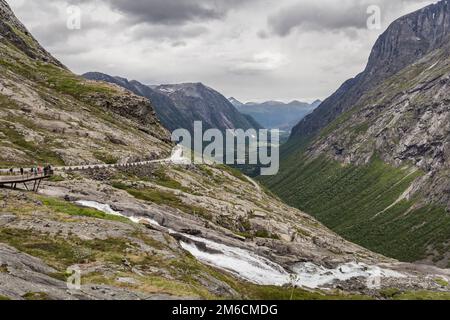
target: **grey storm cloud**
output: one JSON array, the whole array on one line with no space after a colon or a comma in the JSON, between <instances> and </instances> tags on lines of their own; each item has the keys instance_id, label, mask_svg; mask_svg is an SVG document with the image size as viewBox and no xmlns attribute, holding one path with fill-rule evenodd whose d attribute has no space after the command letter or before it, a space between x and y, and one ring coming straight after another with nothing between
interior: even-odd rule
<instances>
[{"instance_id":1,"label":"grey storm cloud","mask_svg":"<svg viewBox=\"0 0 450 320\"><path fill-rule=\"evenodd\" d=\"M110 0L112 8L116 9L132 17L141 22L168 24L180 24L190 21L210 19L218 19L223 13L223 9L216 6L214 2L208 1L198 1L157 0L150 0L152 1L140 0L127 1L119 0Z\"/></svg>"},{"instance_id":2,"label":"grey storm cloud","mask_svg":"<svg viewBox=\"0 0 450 320\"><path fill-rule=\"evenodd\" d=\"M111 74L118 74L147 83L203 82L225 94L246 101L309 99L324 98L338 87L344 80L353 76L363 69L371 48L377 37L395 18L430 3L435 0L7 0L20 19L43 46L70 68L78 73L96 70ZM380 30L365 30L368 5L379 4L382 10L382 26ZM70 15L67 9L71 5L77 5L81 11L81 30L70 30L66 24Z\"/></svg>"},{"instance_id":3,"label":"grey storm cloud","mask_svg":"<svg viewBox=\"0 0 450 320\"><path fill-rule=\"evenodd\" d=\"M388 16L390 12L398 12L406 3L425 2L424 0L403 0L399 1L385 0L357 0L337 1L323 0L321 1L301 1L281 9L268 17L268 21L269 29L274 33L281 36L287 36L294 28L300 28L307 31L337 31L347 29L362 29L367 27L367 20L370 14L368 7L375 5L379 7L381 11L381 18Z\"/></svg>"},{"instance_id":4,"label":"grey storm cloud","mask_svg":"<svg viewBox=\"0 0 450 320\"><path fill-rule=\"evenodd\" d=\"M48 46L53 46L58 44L63 43L72 37L75 36L81 37L86 34L87 31L91 30L95 30L103 27L103 24L93 19L90 16L86 15L83 20L82 29L80 30L69 30L66 26L66 21L63 19L57 19L49 21L47 24L41 24L34 27L33 30L34 35L40 39L42 39L43 45ZM56 29L59 32L55 32Z\"/></svg>"},{"instance_id":5,"label":"grey storm cloud","mask_svg":"<svg viewBox=\"0 0 450 320\"><path fill-rule=\"evenodd\" d=\"M202 35L208 32L208 29L202 26L176 26L168 25L170 26L154 25L142 24L133 29L130 33L130 35L134 40L149 39L162 39L179 41L181 39L185 39L194 38Z\"/></svg>"},{"instance_id":6,"label":"grey storm cloud","mask_svg":"<svg viewBox=\"0 0 450 320\"><path fill-rule=\"evenodd\" d=\"M268 23L271 31L281 36L288 35L295 27L300 27L306 30L316 30L320 31L325 29L332 30L353 27L360 28L364 26L366 18L366 13L361 6L344 8L340 5L332 4L334 9L317 2L308 2L306 3L301 3L288 7L282 9L268 18Z\"/></svg>"},{"instance_id":7,"label":"grey storm cloud","mask_svg":"<svg viewBox=\"0 0 450 320\"><path fill-rule=\"evenodd\" d=\"M151 39L163 39L174 40L194 38L209 32L206 27L196 23L205 20L219 18L229 10L232 4L239 2L234 0L227 1L161 0L135 0L131 1L113 0L34 0L31 5L37 12L37 6L42 5L47 10L53 9L55 18L46 23L42 23L34 27L33 32L47 45L54 45L72 37L94 30L107 30L117 33L123 32L131 41ZM69 30L65 27L67 16L64 11L62 16L55 13L57 4L75 5L80 6L82 15L82 30ZM121 18L112 24L104 20L98 20L95 15L84 9L84 5L94 5L96 4L106 4L110 10L120 13Z\"/></svg>"},{"instance_id":8,"label":"grey storm cloud","mask_svg":"<svg viewBox=\"0 0 450 320\"><path fill-rule=\"evenodd\" d=\"M175 25L184 24L190 22L202 21L222 18L232 9L243 6L251 2L255 2L258 0L131 0L96 0L108 4L113 10L117 10L128 18L138 23L143 23L169 25ZM92 0L68 0L74 4L79 3L93 2Z\"/></svg>"}]
</instances>

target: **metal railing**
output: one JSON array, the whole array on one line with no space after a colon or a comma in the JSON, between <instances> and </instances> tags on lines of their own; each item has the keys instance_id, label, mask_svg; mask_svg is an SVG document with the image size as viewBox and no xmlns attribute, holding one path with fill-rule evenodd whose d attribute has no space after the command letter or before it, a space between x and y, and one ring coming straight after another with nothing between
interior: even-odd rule
<instances>
[{"instance_id":1,"label":"metal railing","mask_svg":"<svg viewBox=\"0 0 450 320\"><path fill-rule=\"evenodd\" d=\"M53 171L47 171L49 172L33 173L28 173L21 175L23 174L17 173L18 174L11 173L13 174L0 175L0 182L19 182L28 180L41 178L45 178L49 177L53 175Z\"/></svg>"}]
</instances>

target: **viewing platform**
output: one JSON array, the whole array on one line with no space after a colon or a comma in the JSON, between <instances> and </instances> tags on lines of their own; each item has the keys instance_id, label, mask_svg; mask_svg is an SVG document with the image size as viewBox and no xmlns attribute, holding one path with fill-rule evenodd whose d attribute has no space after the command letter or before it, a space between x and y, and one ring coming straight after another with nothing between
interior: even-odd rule
<instances>
[{"instance_id":1,"label":"viewing platform","mask_svg":"<svg viewBox=\"0 0 450 320\"><path fill-rule=\"evenodd\" d=\"M23 185L26 190L29 191L38 192L40 186L42 182L42 180L50 178L54 174L50 173L44 174L45 173L37 174L33 174L29 174L21 175L0 175L0 188L5 187L13 189L18 189L17 185Z\"/></svg>"}]
</instances>

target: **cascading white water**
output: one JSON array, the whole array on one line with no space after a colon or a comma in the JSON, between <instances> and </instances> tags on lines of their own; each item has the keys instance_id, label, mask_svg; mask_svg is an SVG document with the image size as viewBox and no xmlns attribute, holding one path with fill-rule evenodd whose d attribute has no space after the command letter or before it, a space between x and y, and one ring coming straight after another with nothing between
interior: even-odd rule
<instances>
[{"instance_id":1,"label":"cascading white water","mask_svg":"<svg viewBox=\"0 0 450 320\"><path fill-rule=\"evenodd\" d=\"M209 248L221 253L209 253L201 250L194 244L190 243L180 242L181 246L199 260L210 265L214 266L232 273L253 283L264 285L283 285L289 282L289 275L281 266L251 252L246 250L221 244L208 240L202 238L185 235L195 241L203 243Z\"/></svg>"},{"instance_id":2,"label":"cascading white water","mask_svg":"<svg viewBox=\"0 0 450 320\"><path fill-rule=\"evenodd\" d=\"M231 273L253 283L261 285L272 285L281 286L287 284L294 284L300 286L314 289L331 283L337 280L345 281L356 277L371 278L375 277L380 278L396 278L405 277L404 275L389 269L383 269L377 266L371 266L360 263L349 263L338 266L336 269L330 269L310 263L301 263L294 266L293 273L289 273L281 266L264 257L258 255L248 250L230 246L192 235L182 234L185 237L199 243L206 245L212 252L207 252L198 248L195 244L181 241L180 244L182 248L189 252L200 261L206 264L211 265ZM154 220L146 217L126 216L119 212L113 210L109 205L100 203L93 201L77 201L76 203L82 206L94 208L108 214L125 217L136 223L142 221L162 227ZM173 229L165 228L168 233L176 233Z\"/></svg>"}]
</instances>

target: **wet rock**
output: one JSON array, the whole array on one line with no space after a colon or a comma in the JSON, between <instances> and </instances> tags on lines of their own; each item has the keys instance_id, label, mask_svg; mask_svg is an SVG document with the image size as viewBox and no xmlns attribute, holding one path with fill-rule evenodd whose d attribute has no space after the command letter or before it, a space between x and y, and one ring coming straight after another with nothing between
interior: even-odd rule
<instances>
[{"instance_id":1,"label":"wet rock","mask_svg":"<svg viewBox=\"0 0 450 320\"><path fill-rule=\"evenodd\" d=\"M78 200L78 199L74 197L69 195L65 195L64 198L65 201L70 202L74 202Z\"/></svg>"},{"instance_id":2,"label":"wet rock","mask_svg":"<svg viewBox=\"0 0 450 320\"><path fill-rule=\"evenodd\" d=\"M180 232L190 235L197 236L201 235L203 233L199 230L195 229L181 229Z\"/></svg>"},{"instance_id":3,"label":"wet rock","mask_svg":"<svg viewBox=\"0 0 450 320\"><path fill-rule=\"evenodd\" d=\"M220 254L223 252L209 248L205 243L196 241L189 238L181 234L177 233L173 234L170 235L178 241L186 243L195 245L198 249L204 252L212 254Z\"/></svg>"}]
</instances>

